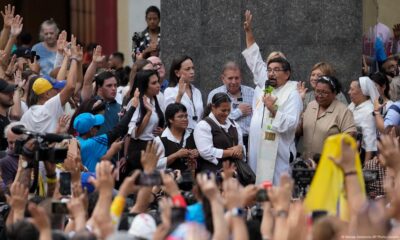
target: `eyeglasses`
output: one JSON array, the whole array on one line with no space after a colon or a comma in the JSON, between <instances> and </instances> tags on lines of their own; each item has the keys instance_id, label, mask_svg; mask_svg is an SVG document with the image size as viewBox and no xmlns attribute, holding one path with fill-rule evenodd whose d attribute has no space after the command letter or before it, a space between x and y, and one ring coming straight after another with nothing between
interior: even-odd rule
<instances>
[{"instance_id":1,"label":"eyeglasses","mask_svg":"<svg viewBox=\"0 0 400 240\"><path fill-rule=\"evenodd\" d=\"M188 119L188 114L181 114L179 115L174 116L178 119Z\"/></svg>"},{"instance_id":2,"label":"eyeglasses","mask_svg":"<svg viewBox=\"0 0 400 240\"><path fill-rule=\"evenodd\" d=\"M277 68L272 69L268 68L267 71L269 73L273 73L271 72L275 73L279 72L286 71L285 69Z\"/></svg>"},{"instance_id":3,"label":"eyeglasses","mask_svg":"<svg viewBox=\"0 0 400 240\"><path fill-rule=\"evenodd\" d=\"M321 96L325 97L329 95L330 94L332 93L324 91L315 90L315 96Z\"/></svg>"}]
</instances>

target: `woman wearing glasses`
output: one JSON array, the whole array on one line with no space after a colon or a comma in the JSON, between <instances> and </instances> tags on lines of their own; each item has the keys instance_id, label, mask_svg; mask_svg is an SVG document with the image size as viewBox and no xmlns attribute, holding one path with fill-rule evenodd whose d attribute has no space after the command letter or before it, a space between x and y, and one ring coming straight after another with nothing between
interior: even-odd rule
<instances>
[{"instance_id":1,"label":"woman wearing glasses","mask_svg":"<svg viewBox=\"0 0 400 240\"><path fill-rule=\"evenodd\" d=\"M341 86L339 81L333 76L322 76L317 80L315 88L315 100L309 103L304 113L302 122L300 124L303 137L304 145L303 158L312 158L316 154L320 154L322 151L323 145L326 138L332 135L340 133L348 133L354 135L356 134L356 127L354 121L353 115L349 109L342 103L336 99L337 94L341 92Z\"/></svg>"}]
</instances>

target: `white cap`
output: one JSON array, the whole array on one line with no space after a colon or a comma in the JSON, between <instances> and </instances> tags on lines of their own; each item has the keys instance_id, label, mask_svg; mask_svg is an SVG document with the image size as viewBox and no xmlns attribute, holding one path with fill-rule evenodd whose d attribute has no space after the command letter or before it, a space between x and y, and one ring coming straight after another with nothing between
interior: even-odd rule
<instances>
[{"instance_id":1,"label":"white cap","mask_svg":"<svg viewBox=\"0 0 400 240\"><path fill-rule=\"evenodd\" d=\"M145 239L151 240L153 237L154 233L156 230L156 223L153 217L148 214L142 213L138 215L137 215L132 222L131 226L128 232L136 237L139 237Z\"/></svg>"}]
</instances>

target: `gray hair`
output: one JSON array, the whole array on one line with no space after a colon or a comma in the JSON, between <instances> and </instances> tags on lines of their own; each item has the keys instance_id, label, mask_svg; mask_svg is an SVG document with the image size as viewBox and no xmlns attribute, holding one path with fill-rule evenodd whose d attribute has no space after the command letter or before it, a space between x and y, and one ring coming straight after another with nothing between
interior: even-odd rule
<instances>
[{"instance_id":1,"label":"gray hair","mask_svg":"<svg viewBox=\"0 0 400 240\"><path fill-rule=\"evenodd\" d=\"M60 31L57 24L54 20L54 19L50 18L52 19L46 20L40 25L40 31L39 36L41 41L45 40L44 39L43 32L43 28L45 25L48 26L53 26L55 31L55 34L57 37Z\"/></svg>"},{"instance_id":2,"label":"gray hair","mask_svg":"<svg viewBox=\"0 0 400 240\"><path fill-rule=\"evenodd\" d=\"M5 127L4 130L4 137L7 138L7 133L12 131L11 128L16 126L21 125L25 128L26 127L25 124L19 121L15 121L17 122L12 122Z\"/></svg>"},{"instance_id":3,"label":"gray hair","mask_svg":"<svg viewBox=\"0 0 400 240\"><path fill-rule=\"evenodd\" d=\"M225 63L223 67L222 72L223 73L227 70L239 70L240 72L240 68L239 64L233 61L229 61Z\"/></svg>"}]
</instances>

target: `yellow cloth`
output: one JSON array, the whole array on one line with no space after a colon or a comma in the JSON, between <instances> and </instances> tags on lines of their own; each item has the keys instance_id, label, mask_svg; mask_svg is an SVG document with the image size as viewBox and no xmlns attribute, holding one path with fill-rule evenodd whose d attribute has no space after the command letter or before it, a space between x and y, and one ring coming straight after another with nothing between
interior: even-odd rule
<instances>
[{"instance_id":1,"label":"yellow cloth","mask_svg":"<svg viewBox=\"0 0 400 240\"><path fill-rule=\"evenodd\" d=\"M309 190L305 200L305 206L308 213L318 210L323 210L327 211L329 215L333 215L340 216L341 220L348 221L349 219L349 214L347 202L345 195L344 182L344 172L328 157L341 158L341 142L343 137L347 143L348 142L353 149L356 149L356 142L349 134L337 134L327 138L325 142L319 163ZM355 164L355 168L357 172L357 177L363 192L365 195L365 189L360 158L358 153L356 155Z\"/></svg>"}]
</instances>

